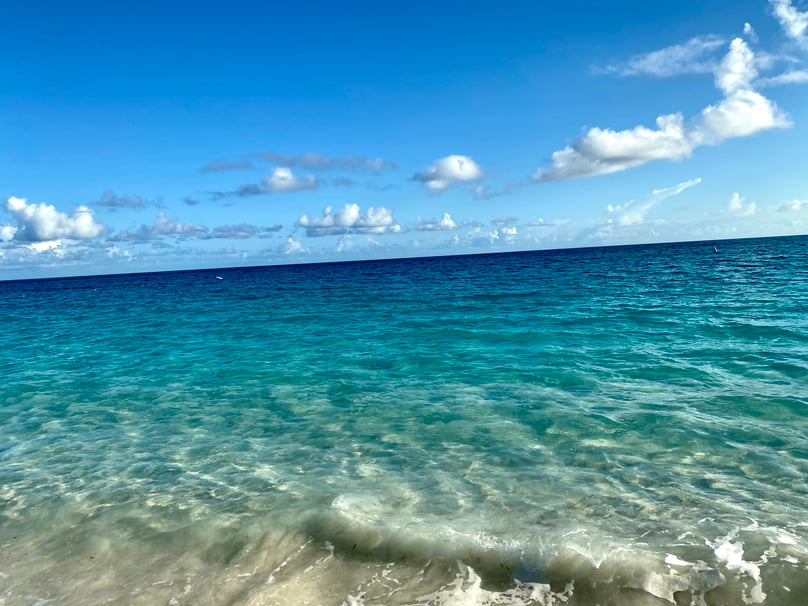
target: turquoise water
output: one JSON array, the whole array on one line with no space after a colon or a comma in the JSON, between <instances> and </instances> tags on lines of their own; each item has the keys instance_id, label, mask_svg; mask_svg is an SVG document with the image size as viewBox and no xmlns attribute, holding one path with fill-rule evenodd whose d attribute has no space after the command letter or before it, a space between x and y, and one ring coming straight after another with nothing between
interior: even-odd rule
<instances>
[{"instance_id":1,"label":"turquoise water","mask_svg":"<svg viewBox=\"0 0 808 606\"><path fill-rule=\"evenodd\" d=\"M344 604L805 605L808 596L808 237L732 241L683 244L0 283L0 604Z\"/></svg>"}]
</instances>

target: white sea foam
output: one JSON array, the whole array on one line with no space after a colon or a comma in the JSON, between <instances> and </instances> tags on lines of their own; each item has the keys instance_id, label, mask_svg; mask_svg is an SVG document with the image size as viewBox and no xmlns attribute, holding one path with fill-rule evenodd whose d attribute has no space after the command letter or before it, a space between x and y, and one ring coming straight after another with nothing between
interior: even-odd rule
<instances>
[{"instance_id":1,"label":"white sea foam","mask_svg":"<svg viewBox=\"0 0 808 606\"><path fill-rule=\"evenodd\" d=\"M742 598L746 604L761 604L766 598L761 577L759 562L752 562L744 559L744 543L737 538L738 532L736 530L712 543L717 561L725 565L727 569L740 575L748 577L752 582L752 587L744 591Z\"/></svg>"}]
</instances>

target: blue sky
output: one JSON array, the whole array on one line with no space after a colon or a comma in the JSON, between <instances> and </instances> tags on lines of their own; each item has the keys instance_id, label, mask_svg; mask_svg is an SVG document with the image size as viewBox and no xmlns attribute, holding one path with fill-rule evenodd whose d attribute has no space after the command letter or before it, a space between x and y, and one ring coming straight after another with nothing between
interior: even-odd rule
<instances>
[{"instance_id":1,"label":"blue sky","mask_svg":"<svg viewBox=\"0 0 808 606\"><path fill-rule=\"evenodd\" d=\"M139 3L125 9L114 3L4 3L0 8L3 36L0 42L0 279L445 254L808 233L808 3L804 0L717 0L705 2L415 2L404 5L354 2L347 8L324 2Z\"/></svg>"}]
</instances>

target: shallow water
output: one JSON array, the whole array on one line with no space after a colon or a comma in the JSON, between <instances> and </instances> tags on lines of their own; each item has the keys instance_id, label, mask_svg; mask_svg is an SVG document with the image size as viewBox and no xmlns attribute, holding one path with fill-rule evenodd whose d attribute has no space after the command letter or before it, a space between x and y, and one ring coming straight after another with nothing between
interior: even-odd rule
<instances>
[{"instance_id":1,"label":"shallow water","mask_svg":"<svg viewBox=\"0 0 808 606\"><path fill-rule=\"evenodd\" d=\"M808 603L808 237L722 242L718 253L703 243L0 283L0 604L520 604L629 605L757 603L794 606Z\"/></svg>"}]
</instances>

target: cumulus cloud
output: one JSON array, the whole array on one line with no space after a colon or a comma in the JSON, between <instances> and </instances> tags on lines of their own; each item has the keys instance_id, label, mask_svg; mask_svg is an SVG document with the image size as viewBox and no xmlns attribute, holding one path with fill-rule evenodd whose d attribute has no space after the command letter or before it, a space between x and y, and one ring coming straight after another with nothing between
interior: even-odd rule
<instances>
[{"instance_id":1,"label":"cumulus cloud","mask_svg":"<svg viewBox=\"0 0 808 606\"><path fill-rule=\"evenodd\" d=\"M695 37L683 43L674 45L645 54L632 56L624 65L611 65L602 70L595 70L625 76L648 75L656 77L671 77L685 74L704 73L712 73L717 63L715 57L710 56L713 52L725 44L725 38L713 35Z\"/></svg>"},{"instance_id":2,"label":"cumulus cloud","mask_svg":"<svg viewBox=\"0 0 808 606\"><path fill-rule=\"evenodd\" d=\"M301 242L289 236L279 249L281 253L288 255L305 252L305 248L302 246Z\"/></svg>"},{"instance_id":3,"label":"cumulus cloud","mask_svg":"<svg viewBox=\"0 0 808 606\"><path fill-rule=\"evenodd\" d=\"M289 167L277 167L259 184L247 184L239 186L235 191L226 192L218 191L208 193L210 200L219 200L233 196L242 197L248 197L260 195L284 193L318 189L323 183L315 176L310 174L303 177L297 177Z\"/></svg>"},{"instance_id":4,"label":"cumulus cloud","mask_svg":"<svg viewBox=\"0 0 808 606\"><path fill-rule=\"evenodd\" d=\"M413 180L420 182L430 189L435 190L443 190L456 182L471 181L483 178L483 170L471 157L463 155L450 155L437 160L429 167L423 171L414 175Z\"/></svg>"},{"instance_id":5,"label":"cumulus cloud","mask_svg":"<svg viewBox=\"0 0 808 606\"><path fill-rule=\"evenodd\" d=\"M503 238L506 243L513 243L516 239L518 235L518 230L516 226L505 226L500 228L501 237Z\"/></svg>"},{"instance_id":6,"label":"cumulus cloud","mask_svg":"<svg viewBox=\"0 0 808 606\"><path fill-rule=\"evenodd\" d=\"M728 203L728 208L731 212L746 216L751 216L755 214L757 210L756 202L746 202L746 198L737 193L736 191L731 197Z\"/></svg>"},{"instance_id":7,"label":"cumulus cloud","mask_svg":"<svg viewBox=\"0 0 808 606\"><path fill-rule=\"evenodd\" d=\"M680 160L689 157L696 148L705 145L717 145L729 138L747 136L769 129L789 127L791 123L787 116L771 101L754 90L751 85L757 75L753 53L742 39L736 38L730 44L729 50L715 70L716 87L725 95L719 103L707 107L693 120L686 122L680 113L660 116L656 121L656 129L639 126L632 129L617 131L594 127L571 145L552 154L550 168L540 169L532 176L537 181L551 181L619 172L659 159Z\"/></svg>"},{"instance_id":8,"label":"cumulus cloud","mask_svg":"<svg viewBox=\"0 0 808 606\"><path fill-rule=\"evenodd\" d=\"M321 217L310 217L306 214L301 215L297 222L297 226L305 228L307 236L314 237L352 233L376 234L391 233L400 233L403 229L394 221L393 210L383 207L369 207L366 213L362 216L360 206L356 204L347 204L335 212L332 206L325 207Z\"/></svg>"},{"instance_id":9,"label":"cumulus cloud","mask_svg":"<svg viewBox=\"0 0 808 606\"><path fill-rule=\"evenodd\" d=\"M769 0L775 17L780 24L787 36L793 39L804 47L808 47L808 11L804 12L800 11L793 5L791 0Z\"/></svg>"},{"instance_id":10,"label":"cumulus cloud","mask_svg":"<svg viewBox=\"0 0 808 606\"><path fill-rule=\"evenodd\" d=\"M15 235L17 231L17 227L10 225L2 225L0 228L0 241L7 242L13 240Z\"/></svg>"},{"instance_id":11,"label":"cumulus cloud","mask_svg":"<svg viewBox=\"0 0 808 606\"><path fill-rule=\"evenodd\" d=\"M623 204L611 205L607 205L607 213L613 217L609 219L609 223L613 223L619 225L637 225L645 222L647 213L655 206L667 198L677 195L690 188L701 183L701 178L691 180L680 183L672 187L660 189L654 189L650 195L639 201L632 200Z\"/></svg>"},{"instance_id":12,"label":"cumulus cloud","mask_svg":"<svg viewBox=\"0 0 808 606\"><path fill-rule=\"evenodd\" d=\"M278 167L273 170L271 174L262 181L262 184L268 193L279 193L315 189L319 186L318 179L311 174L301 178L295 177L289 168Z\"/></svg>"},{"instance_id":13,"label":"cumulus cloud","mask_svg":"<svg viewBox=\"0 0 808 606\"><path fill-rule=\"evenodd\" d=\"M455 230L458 226L449 213L444 213L440 220L424 220L419 216L416 224L415 229L421 231L428 231Z\"/></svg>"},{"instance_id":14,"label":"cumulus cloud","mask_svg":"<svg viewBox=\"0 0 808 606\"><path fill-rule=\"evenodd\" d=\"M393 161L377 158L369 158L352 155L345 155L334 157L329 157L312 151L301 155L287 155L274 152L260 152L258 156L279 166L319 171L335 170L356 171L378 174L384 171L397 168L397 164Z\"/></svg>"},{"instance_id":15,"label":"cumulus cloud","mask_svg":"<svg viewBox=\"0 0 808 606\"><path fill-rule=\"evenodd\" d=\"M89 207L81 205L76 208L71 215L59 212L54 206L45 203L29 204L26 199L11 196L6 200L6 209L16 220L17 226L4 225L0 229L3 239L13 239L25 242L42 242L60 239L88 239L97 237L103 232L104 226L94 221L93 212Z\"/></svg>"}]
</instances>

